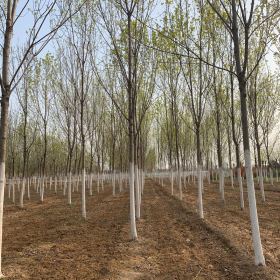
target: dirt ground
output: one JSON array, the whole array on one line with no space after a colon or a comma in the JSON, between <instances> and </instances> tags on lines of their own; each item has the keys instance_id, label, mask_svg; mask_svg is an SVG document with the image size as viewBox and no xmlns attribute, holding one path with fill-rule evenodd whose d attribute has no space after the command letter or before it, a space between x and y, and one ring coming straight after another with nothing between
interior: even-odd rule
<instances>
[{"instance_id":1,"label":"dirt ground","mask_svg":"<svg viewBox=\"0 0 280 280\"><path fill-rule=\"evenodd\" d=\"M142 218L137 223L139 241L130 241L129 236L129 205L128 190L113 197L110 185L105 185L105 191L87 197L87 221L81 218L80 194L73 193L73 205L68 206L61 190L58 195L54 195L52 190L48 190L43 204L39 203L39 195L32 191L31 200L25 202L25 208L21 210L5 197L3 236L3 272L7 279L111 279L115 280L120 279L164 279L168 280L179 279L250 279L255 280L280 279L280 191L280 185L266 192L267 203L262 203L258 190L257 197L261 234L267 267L254 267L248 208L247 193L244 194L246 208L243 212L239 209L238 188L225 187L226 204L221 204L217 184L205 185L204 198L204 206L205 220L200 220L196 212L197 189L194 184L187 184L184 188L184 194L182 202L177 197L177 192L172 198L168 181L162 186L149 179L146 181L142 205Z\"/></svg>"}]
</instances>

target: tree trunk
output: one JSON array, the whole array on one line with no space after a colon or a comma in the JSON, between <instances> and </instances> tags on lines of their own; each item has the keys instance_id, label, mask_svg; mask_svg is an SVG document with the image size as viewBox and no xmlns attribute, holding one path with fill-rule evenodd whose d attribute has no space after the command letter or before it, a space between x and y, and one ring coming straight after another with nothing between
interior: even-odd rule
<instances>
[{"instance_id":1,"label":"tree trunk","mask_svg":"<svg viewBox=\"0 0 280 280\"><path fill-rule=\"evenodd\" d=\"M203 205L202 188L202 171L201 173L202 165L201 149L200 142L200 125L198 124L197 126L196 133L197 159L197 169L198 187L198 207L199 217L202 219L204 219Z\"/></svg>"},{"instance_id":2,"label":"tree trunk","mask_svg":"<svg viewBox=\"0 0 280 280\"><path fill-rule=\"evenodd\" d=\"M128 84L127 88L129 107L128 105L129 118L128 123L129 121L129 163L130 173L129 177L130 193L130 218L131 236L132 240L136 240L137 238L136 222L135 215L135 193L134 195L135 190L134 186L135 178L134 180L135 172L134 173L135 155L134 156L135 147L135 99L133 95L132 78L132 49L131 26L131 14L129 13L127 18L128 28L128 67Z\"/></svg>"},{"instance_id":3,"label":"tree trunk","mask_svg":"<svg viewBox=\"0 0 280 280\"><path fill-rule=\"evenodd\" d=\"M250 214L251 223L253 240L253 244L255 255L255 264L257 265L262 264L260 265L265 265L265 261L263 253L259 228L258 216L256 202L254 183L252 170L249 138L248 119L247 107L246 92L246 83L244 77L239 77L239 84L241 107L241 116L243 137L244 157L245 159L246 177L248 191L248 195Z\"/></svg>"},{"instance_id":4,"label":"tree trunk","mask_svg":"<svg viewBox=\"0 0 280 280\"><path fill-rule=\"evenodd\" d=\"M71 171L70 171L68 175L68 192L67 201L68 205L71 205L72 203L71 197L72 191L72 176ZM71 168L69 169L71 170Z\"/></svg>"},{"instance_id":5,"label":"tree trunk","mask_svg":"<svg viewBox=\"0 0 280 280\"><path fill-rule=\"evenodd\" d=\"M5 94L2 90L1 109L0 131L0 277L2 274L2 240L3 218L3 211L4 199L5 177L5 172L6 150L6 139L7 137L8 119L9 103L10 89L8 86L5 90ZM6 70L8 71L8 67ZM5 69L2 70L5 71ZM4 81L4 76L3 79Z\"/></svg>"},{"instance_id":6,"label":"tree trunk","mask_svg":"<svg viewBox=\"0 0 280 280\"><path fill-rule=\"evenodd\" d=\"M3 54L2 67L2 80L3 84L1 86L2 95L1 98L1 109L0 132L0 278L2 275L2 240L3 218L4 192L5 184L5 172L6 150L6 142L8 126L9 99L10 95L9 73L11 44L11 40L13 32L13 19L11 18L12 14L8 9L8 14L6 22L6 28L4 38Z\"/></svg>"},{"instance_id":7,"label":"tree trunk","mask_svg":"<svg viewBox=\"0 0 280 280\"><path fill-rule=\"evenodd\" d=\"M237 178L239 187L240 195L240 202L241 210L245 209L244 208L244 203L243 186L241 174L240 163L240 156L239 143L236 136L235 127L235 120L234 101L234 85L233 76L231 73L230 77L231 89L231 120L232 134L233 140L235 147L236 162L236 166Z\"/></svg>"}]
</instances>

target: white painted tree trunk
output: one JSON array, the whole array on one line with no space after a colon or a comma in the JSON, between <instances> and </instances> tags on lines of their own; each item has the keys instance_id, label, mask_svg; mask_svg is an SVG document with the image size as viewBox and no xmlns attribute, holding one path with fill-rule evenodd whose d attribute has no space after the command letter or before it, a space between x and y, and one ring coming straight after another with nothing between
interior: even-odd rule
<instances>
[{"instance_id":1,"label":"white painted tree trunk","mask_svg":"<svg viewBox=\"0 0 280 280\"><path fill-rule=\"evenodd\" d=\"M71 199L72 191L72 176L71 172L69 172L68 177L68 192L67 201L68 205L71 205L72 203Z\"/></svg>"},{"instance_id":2,"label":"white painted tree trunk","mask_svg":"<svg viewBox=\"0 0 280 280\"><path fill-rule=\"evenodd\" d=\"M27 195L29 201L30 199L30 178L27 178Z\"/></svg>"},{"instance_id":3,"label":"white painted tree trunk","mask_svg":"<svg viewBox=\"0 0 280 280\"><path fill-rule=\"evenodd\" d=\"M242 211L244 208L244 199L243 184L241 174L241 168L239 168L241 167L237 168L237 174L239 187L240 197L240 205Z\"/></svg>"},{"instance_id":4,"label":"white painted tree trunk","mask_svg":"<svg viewBox=\"0 0 280 280\"><path fill-rule=\"evenodd\" d=\"M91 197L93 194L93 176L91 173L89 176L89 193Z\"/></svg>"},{"instance_id":5,"label":"white painted tree trunk","mask_svg":"<svg viewBox=\"0 0 280 280\"><path fill-rule=\"evenodd\" d=\"M178 171L178 179L179 193L179 199L182 200L182 195L183 197L182 192L182 187L181 172L181 168L179 168Z\"/></svg>"},{"instance_id":6,"label":"white painted tree trunk","mask_svg":"<svg viewBox=\"0 0 280 280\"><path fill-rule=\"evenodd\" d=\"M146 172L142 171L142 188L141 192L142 190L142 196L144 192L145 180L145 173Z\"/></svg>"},{"instance_id":7,"label":"white painted tree trunk","mask_svg":"<svg viewBox=\"0 0 280 280\"><path fill-rule=\"evenodd\" d=\"M97 174L97 193L99 193L100 181L99 171Z\"/></svg>"},{"instance_id":8,"label":"white painted tree trunk","mask_svg":"<svg viewBox=\"0 0 280 280\"><path fill-rule=\"evenodd\" d=\"M5 179L5 163L3 162L1 163L0 164L0 275L1 279L3 277L2 270L2 244L3 226L3 216L4 198Z\"/></svg>"},{"instance_id":9,"label":"white painted tree trunk","mask_svg":"<svg viewBox=\"0 0 280 280\"><path fill-rule=\"evenodd\" d=\"M135 172L134 171L135 175L135 191L136 193L135 192L136 202L136 219L140 219L140 196L139 179L139 174L138 167L139 166L135 165L135 170L134 168Z\"/></svg>"},{"instance_id":10,"label":"white painted tree trunk","mask_svg":"<svg viewBox=\"0 0 280 280\"><path fill-rule=\"evenodd\" d=\"M21 183L22 183L21 185L20 192L19 207L22 208L23 208L23 202L25 191L25 178L23 178Z\"/></svg>"},{"instance_id":11,"label":"white painted tree trunk","mask_svg":"<svg viewBox=\"0 0 280 280\"><path fill-rule=\"evenodd\" d=\"M221 196L222 203L223 202L225 202L224 191L224 172L223 167L220 167L219 170L219 185Z\"/></svg>"},{"instance_id":12,"label":"white painted tree trunk","mask_svg":"<svg viewBox=\"0 0 280 280\"><path fill-rule=\"evenodd\" d=\"M198 186L198 207L199 217L202 219L204 219L203 205L202 190L202 177L201 166L198 166L197 170Z\"/></svg>"},{"instance_id":13,"label":"white painted tree trunk","mask_svg":"<svg viewBox=\"0 0 280 280\"><path fill-rule=\"evenodd\" d=\"M129 179L130 198L130 227L131 239L136 241L137 237L136 223L135 214L135 198L134 189L135 191L134 184L134 166L133 162L130 162Z\"/></svg>"},{"instance_id":14,"label":"white painted tree trunk","mask_svg":"<svg viewBox=\"0 0 280 280\"><path fill-rule=\"evenodd\" d=\"M113 174L112 178L113 192L113 196L115 196L116 192L116 174L114 169L112 176Z\"/></svg>"},{"instance_id":15,"label":"white painted tree trunk","mask_svg":"<svg viewBox=\"0 0 280 280\"><path fill-rule=\"evenodd\" d=\"M255 191L253 177L251 162L251 157L250 152L249 150L245 150L244 155L245 159L246 175L248 194L249 205L252 233L253 241L253 245L255 256L255 264L258 265L265 265L265 261L261 242L259 226L257 209L256 202Z\"/></svg>"},{"instance_id":16,"label":"white painted tree trunk","mask_svg":"<svg viewBox=\"0 0 280 280\"><path fill-rule=\"evenodd\" d=\"M56 195L57 193L57 175L55 178L54 187L54 191Z\"/></svg>"},{"instance_id":17,"label":"white painted tree trunk","mask_svg":"<svg viewBox=\"0 0 280 280\"><path fill-rule=\"evenodd\" d=\"M65 175L64 182L63 195L64 197L66 195L67 185L67 178Z\"/></svg>"},{"instance_id":18,"label":"white painted tree trunk","mask_svg":"<svg viewBox=\"0 0 280 280\"><path fill-rule=\"evenodd\" d=\"M173 174L173 170L171 170L171 195L174 195L174 183Z\"/></svg>"},{"instance_id":19,"label":"white painted tree trunk","mask_svg":"<svg viewBox=\"0 0 280 280\"><path fill-rule=\"evenodd\" d=\"M259 183L262 199L265 203L265 195L264 188L263 175L263 171L261 166L258 170Z\"/></svg>"},{"instance_id":20,"label":"white painted tree trunk","mask_svg":"<svg viewBox=\"0 0 280 280\"><path fill-rule=\"evenodd\" d=\"M204 177L201 169L201 184L202 192L202 196L204 193Z\"/></svg>"},{"instance_id":21,"label":"white painted tree trunk","mask_svg":"<svg viewBox=\"0 0 280 280\"><path fill-rule=\"evenodd\" d=\"M142 194L142 170L140 169L138 169L138 173L139 189L139 201L140 209L140 213L141 215L141 210Z\"/></svg>"},{"instance_id":22,"label":"white painted tree trunk","mask_svg":"<svg viewBox=\"0 0 280 280\"><path fill-rule=\"evenodd\" d=\"M276 167L276 182L279 182L278 169L278 167Z\"/></svg>"},{"instance_id":23,"label":"white painted tree trunk","mask_svg":"<svg viewBox=\"0 0 280 280\"><path fill-rule=\"evenodd\" d=\"M85 220L86 218L86 193L85 180L86 174L85 169L83 169L82 174L82 216Z\"/></svg>"},{"instance_id":24,"label":"white painted tree trunk","mask_svg":"<svg viewBox=\"0 0 280 280\"><path fill-rule=\"evenodd\" d=\"M15 182L13 177L12 182L12 201L15 205ZM0 167L1 169L1 164Z\"/></svg>"},{"instance_id":25,"label":"white painted tree trunk","mask_svg":"<svg viewBox=\"0 0 280 280\"><path fill-rule=\"evenodd\" d=\"M221 177L221 168L219 168L219 190L220 194L222 190Z\"/></svg>"},{"instance_id":26,"label":"white painted tree trunk","mask_svg":"<svg viewBox=\"0 0 280 280\"><path fill-rule=\"evenodd\" d=\"M103 192L104 190L104 175L102 172L101 181L101 186Z\"/></svg>"},{"instance_id":27,"label":"white painted tree trunk","mask_svg":"<svg viewBox=\"0 0 280 280\"><path fill-rule=\"evenodd\" d=\"M230 175L231 183L231 187L234 188L234 184L233 171L234 170L230 169Z\"/></svg>"},{"instance_id":28,"label":"white painted tree trunk","mask_svg":"<svg viewBox=\"0 0 280 280\"><path fill-rule=\"evenodd\" d=\"M42 176L41 181L40 196L40 201L43 202L44 200L44 190L45 184L44 186L45 182L45 178L43 177Z\"/></svg>"},{"instance_id":29,"label":"white painted tree trunk","mask_svg":"<svg viewBox=\"0 0 280 280\"><path fill-rule=\"evenodd\" d=\"M49 182L49 189L52 190L52 177L50 177Z\"/></svg>"}]
</instances>

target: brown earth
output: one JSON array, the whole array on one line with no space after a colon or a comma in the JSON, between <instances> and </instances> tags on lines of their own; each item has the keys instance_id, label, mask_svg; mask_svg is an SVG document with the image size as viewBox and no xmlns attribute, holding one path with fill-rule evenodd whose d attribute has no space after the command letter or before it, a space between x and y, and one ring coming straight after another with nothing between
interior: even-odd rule
<instances>
[{"instance_id":1,"label":"brown earth","mask_svg":"<svg viewBox=\"0 0 280 280\"><path fill-rule=\"evenodd\" d=\"M245 202L246 208L243 212L239 209L238 190L226 185L226 204L221 204L216 184L206 185L204 193L204 204L205 220L200 220L196 213L196 188L194 184L185 186L183 200L171 196L168 180L163 187L150 179L146 181L142 205L142 218L137 223L139 241L129 241L129 204L128 191L112 196L111 186L105 185L105 191L87 198L87 221L81 218L80 194L73 193L73 205L68 206L60 190L58 195L54 195L52 190L48 190L43 204L39 203L39 195L32 191L31 201L25 201L25 207L22 211L6 197L4 212L3 259L3 272L7 279L115 279L148 279L164 279L168 280L179 279L253 279L280 279L280 191L280 186L266 192L267 203L262 203L258 190L257 197L261 233L267 267L256 267L253 263L253 257L247 199Z\"/></svg>"}]
</instances>

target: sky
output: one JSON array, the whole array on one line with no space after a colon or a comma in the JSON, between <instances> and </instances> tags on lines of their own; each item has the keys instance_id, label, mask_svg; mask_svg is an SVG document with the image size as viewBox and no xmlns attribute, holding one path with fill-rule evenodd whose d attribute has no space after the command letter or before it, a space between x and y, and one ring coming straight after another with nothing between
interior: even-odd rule
<instances>
[{"instance_id":1,"label":"sky","mask_svg":"<svg viewBox=\"0 0 280 280\"><path fill-rule=\"evenodd\" d=\"M34 1L35 0L31 0L29 5L25 8L24 12L15 25L14 30L13 43L14 47L15 45L20 46L24 45L28 37L28 31L30 30L34 23L34 18L30 10L33 9ZM39 35L39 38L50 31L50 17L43 26ZM22 10L23 6L26 2L27 1L19 1L19 3L17 11L18 13ZM45 53L48 51L53 51L53 47L52 44L48 44L46 48L43 53Z\"/></svg>"},{"instance_id":2,"label":"sky","mask_svg":"<svg viewBox=\"0 0 280 280\"><path fill-rule=\"evenodd\" d=\"M25 46L28 39L29 32L32 27L34 23L34 18L30 10L33 10L34 0L31 0L27 7L26 7L14 26L14 32L12 41L12 45L15 49L19 48L20 49L24 47ZM50 31L50 22L49 18L43 26L42 24L42 28L40 33L39 34L38 38L42 37ZM43 57L46 53L50 52L54 52L53 42L50 42L43 50L39 55L39 57ZM11 110L13 110L13 108L17 108L18 104L17 97L15 93L14 92L11 96ZM24 1L19 1L18 7L17 10L17 14L21 11L23 7L26 2L26 0Z\"/></svg>"},{"instance_id":3,"label":"sky","mask_svg":"<svg viewBox=\"0 0 280 280\"><path fill-rule=\"evenodd\" d=\"M19 19L14 29L13 46L22 46L26 42L28 30L32 27L33 21L34 23L33 17L30 11L33 7L35 1L31 0L29 4L24 11L25 11ZM156 0L154 8L152 14L153 22L159 22L162 18L163 13L164 9L164 4L163 6L164 1L160 0ZM271 47L266 58L269 64L269 67L274 70L277 66L273 56L273 53L276 49ZM48 52L54 52L54 46L51 41L42 52L40 56L44 55ZM49 31L50 22L48 21L44 24L39 37L45 34ZM22 8L26 1L19 1L17 12L21 11Z\"/></svg>"}]
</instances>

